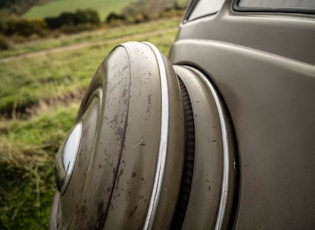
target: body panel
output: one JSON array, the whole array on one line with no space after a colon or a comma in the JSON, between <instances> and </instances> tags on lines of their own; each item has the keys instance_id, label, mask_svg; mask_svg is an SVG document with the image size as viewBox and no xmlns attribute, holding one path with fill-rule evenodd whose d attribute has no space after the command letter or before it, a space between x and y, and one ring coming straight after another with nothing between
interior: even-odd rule
<instances>
[{"instance_id":1,"label":"body panel","mask_svg":"<svg viewBox=\"0 0 315 230\"><path fill-rule=\"evenodd\" d=\"M315 211L315 175L314 171L315 161L315 144L314 140L315 128L315 46L311 45L315 39L315 21L311 18L303 18L299 16L271 15L240 15L236 13L230 12L231 7L227 3L224 9L218 14L187 23L182 25L170 54L171 61L175 64L185 64L196 67L205 73L216 86L224 99L230 114L236 135L238 150L240 176L238 206L234 226L238 229L268 229L272 228L291 229L310 229L315 223L314 215Z\"/></svg>"}]
</instances>

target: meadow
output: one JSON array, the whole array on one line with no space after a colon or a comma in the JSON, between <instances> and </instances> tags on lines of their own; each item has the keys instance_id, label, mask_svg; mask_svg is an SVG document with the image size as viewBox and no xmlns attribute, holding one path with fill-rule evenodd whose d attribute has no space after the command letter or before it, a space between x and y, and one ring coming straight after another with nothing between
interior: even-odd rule
<instances>
[{"instance_id":1,"label":"meadow","mask_svg":"<svg viewBox=\"0 0 315 230\"><path fill-rule=\"evenodd\" d=\"M111 13L115 13L119 14L125 7L129 5L133 2L135 2L135 0L88 0L56 0L43 4L34 6L28 11L23 15L23 18L28 19L33 19L57 16L64 12L72 12L78 9L92 9L96 10L99 14L101 21L104 21L107 16ZM182 6L186 6L189 0L176 0L177 3Z\"/></svg>"},{"instance_id":2,"label":"meadow","mask_svg":"<svg viewBox=\"0 0 315 230\"><path fill-rule=\"evenodd\" d=\"M131 0L87 0L55 0L45 4L32 7L32 8L22 16L27 19L42 18L50 16L57 16L61 13L66 12L71 12L76 9L86 9L88 8L97 10L99 14L101 19L104 20L107 15L112 12L119 13L121 10L123 8L133 1Z\"/></svg>"},{"instance_id":3,"label":"meadow","mask_svg":"<svg viewBox=\"0 0 315 230\"><path fill-rule=\"evenodd\" d=\"M130 40L149 41L158 47L161 52L167 55L170 47L175 38L178 26L181 18L171 18L134 25L123 26L115 28L109 28L67 36L62 36L57 39L48 39L35 41L17 45L11 50L0 52L0 182L0 229L47 229L48 225L51 205L55 189L54 176L54 156L68 131L72 126L82 97L94 73L101 62L116 45Z\"/></svg>"}]
</instances>

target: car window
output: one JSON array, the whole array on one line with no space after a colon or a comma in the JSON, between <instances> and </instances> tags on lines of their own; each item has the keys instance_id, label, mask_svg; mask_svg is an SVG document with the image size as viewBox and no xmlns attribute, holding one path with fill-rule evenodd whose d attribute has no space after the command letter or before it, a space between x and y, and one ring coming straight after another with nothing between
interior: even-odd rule
<instances>
[{"instance_id":1,"label":"car window","mask_svg":"<svg viewBox=\"0 0 315 230\"><path fill-rule=\"evenodd\" d=\"M192 0L190 8L191 6L190 14L186 16L188 21L192 20L208 15L214 14L220 10L224 2L224 0Z\"/></svg>"},{"instance_id":2,"label":"car window","mask_svg":"<svg viewBox=\"0 0 315 230\"><path fill-rule=\"evenodd\" d=\"M237 6L240 9L251 11L251 10L266 11L271 11L290 12L306 12L304 11L314 12L315 10L315 0L239 0Z\"/></svg>"}]
</instances>

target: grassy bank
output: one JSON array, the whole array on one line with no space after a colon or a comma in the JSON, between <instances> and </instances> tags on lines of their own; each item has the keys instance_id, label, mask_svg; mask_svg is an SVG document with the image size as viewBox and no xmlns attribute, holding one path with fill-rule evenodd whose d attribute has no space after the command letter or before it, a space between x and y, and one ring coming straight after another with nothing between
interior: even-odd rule
<instances>
[{"instance_id":1,"label":"grassy bank","mask_svg":"<svg viewBox=\"0 0 315 230\"><path fill-rule=\"evenodd\" d=\"M0 59L0 109L1 113L0 122L0 178L1 182L0 191L0 229L47 229L53 193L55 189L54 182L54 156L59 146L63 140L67 132L71 127L83 93L101 61L105 58L112 48L120 43L132 40L149 41L156 45L163 53L167 54L170 46L175 37L180 18L176 18L121 28L106 29L57 39L42 40L15 47L15 49L7 52Z\"/></svg>"},{"instance_id":2,"label":"grassy bank","mask_svg":"<svg viewBox=\"0 0 315 230\"><path fill-rule=\"evenodd\" d=\"M40 116L25 120L13 120L0 123L1 136L0 137L0 178L1 182L0 193L0 229L47 229L52 198L55 189L54 182L54 155L66 133L72 125L77 108L74 104L71 108L51 109Z\"/></svg>"}]
</instances>

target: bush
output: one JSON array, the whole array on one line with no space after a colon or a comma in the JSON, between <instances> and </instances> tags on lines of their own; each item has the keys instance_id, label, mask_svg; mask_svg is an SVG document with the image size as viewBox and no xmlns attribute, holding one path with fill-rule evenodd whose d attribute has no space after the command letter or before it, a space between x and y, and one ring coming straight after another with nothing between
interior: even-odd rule
<instances>
[{"instance_id":1,"label":"bush","mask_svg":"<svg viewBox=\"0 0 315 230\"><path fill-rule=\"evenodd\" d=\"M144 22L148 22L150 19L148 15L146 14L138 14L134 16L133 19L135 24L138 24Z\"/></svg>"},{"instance_id":2,"label":"bush","mask_svg":"<svg viewBox=\"0 0 315 230\"><path fill-rule=\"evenodd\" d=\"M167 9L166 9L160 13L161 18L162 17L166 17L167 18L180 16L184 15L184 13L185 11L181 9L169 8Z\"/></svg>"},{"instance_id":3,"label":"bush","mask_svg":"<svg viewBox=\"0 0 315 230\"><path fill-rule=\"evenodd\" d=\"M65 12L61 14L57 17L51 17L45 18L45 21L50 29L57 29L66 27L70 26L71 27L80 25L85 24L89 24L97 26L101 25L100 24L100 18L98 12L94 10L90 9L86 9L84 10L78 10L74 13L69 12ZM73 28L70 29L73 30Z\"/></svg>"},{"instance_id":4,"label":"bush","mask_svg":"<svg viewBox=\"0 0 315 230\"><path fill-rule=\"evenodd\" d=\"M46 31L47 25L44 20L28 20L22 19L14 20L16 19L12 19L8 21L7 21L4 26L4 34L8 36L17 35L25 37L29 37L34 34L36 34L40 36L43 36L48 32Z\"/></svg>"},{"instance_id":5,"label":"bush","mask_svg":"<svg viewBox=\"0 0 315 230\"><path fill-rule=\"evenodd\" d=\"M0 19L0 34L4 33L5 25L4 21L1 21Z\"/></svg>"},{"instance_id":6,"label":"bush","mask_svg":"<svg viewBox=\"0 0 315 230\"><path fill-rule=\"evenodd\" d=\"M76 25L76 15L74 13L68 12L64 12L63 14L62 12L58 18L59 19L59 23L63 26L69 26Z\"/></svg>"},{"instance_id":7,"label":"bush","mask_svg":"<svg viewBox=\"0 0 315 230\"><path fill-rule=\"evenodd\" d=\"M46 23L43 19L33 19L35 20L31 20L30 23L32 24L33 32L31 35L33 36L34 34L40 36L38 37L43 37L47 35L47 31L48 27Z\"/></svg>"},{"instance_id":8,"label":"bush","mask_svg":"<svg viewBox=\"0 0 315 230\"><path fill-rule=\"evenodd\" d=\"M76 16L75 23L76 25L81 24L87 24L96 25L100 25L101 21L98 12L92 9L87 9L83 10L77 10L75 13L75 18Z\"/></svg>"},{"instance_id":9,"label":"bush","mask_svg":"<svg viewBox=\"0 0 315 230\"><path fill-rule=\"evenodd\" d=\"M120 15L113 12L111 13L106 17L105 22L109 24L114 23L117 21L125 21L126 19L127 18L123 15Z\"/></svg>"},{"instance_id":10,"label":"bush","mask_svg":"<svg viewBox=\"0 0 315 230\"><path fill-rule=\"evenodd\" d=\"M0 36L0 50L6 50L10 49L10 45L6 38L4 36Z\"/></svg>"},{"instance_id":11,"label":"bush","mask_svg":"<svg viewBox=\"0 0 315 230\"><path fill-rule=\"evenodd\" d=\"M44 19L46 23L49 28L50 29L54 30L60 28L62 25L60 19L57 17L48 17Z\"/></svg>"}]
</instances>

